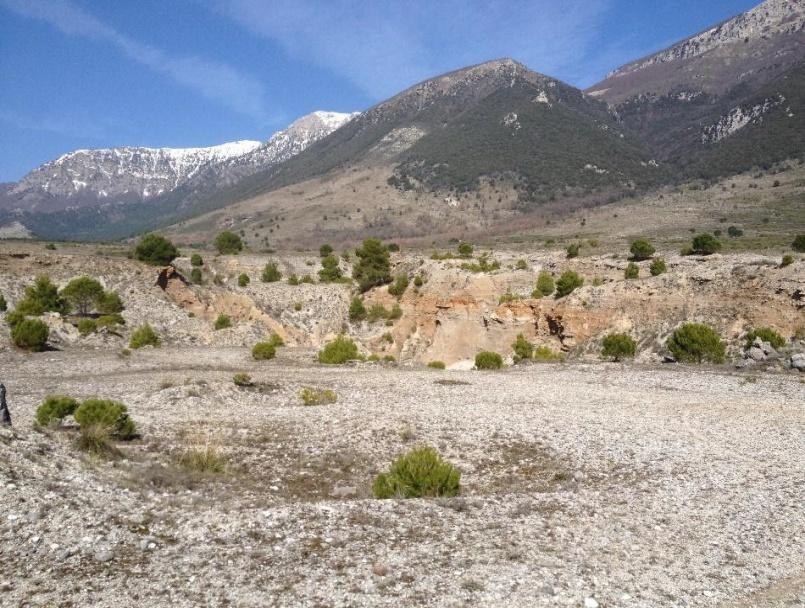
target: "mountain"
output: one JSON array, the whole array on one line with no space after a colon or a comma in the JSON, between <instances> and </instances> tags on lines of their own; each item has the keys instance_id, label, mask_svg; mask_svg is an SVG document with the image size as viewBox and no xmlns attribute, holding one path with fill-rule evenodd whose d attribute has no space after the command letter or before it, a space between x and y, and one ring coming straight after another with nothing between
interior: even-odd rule
<instances>
[{"instance_id":1,"label":"mountain","mask_svg":"<svg viewBox=\"0 0 805 608\"><path fill-rule=\"evenodd\" d=\"M201 194L198 204L208 204L217 211L185 223L175 231L200 240L224 226L238 228L262 245L298 244L310 231L344 237L357 237L364 229L388 236L414 236L446 230L462 231L474 222L478 227L510 222L560 206L567 207L604 202L658 182L665 174L639 140L620 127L604 103L559 80L532 71L512 59L501 59L451 72L418 84L371 108L288 161L242 179L231 188ZM296 219L277 228L276 218L284 209ZM359 209L359 222L344 209Z\"/></svg>"},{"instance_id":2,"label":"mountain","mask_svg":"<svg viewBox=\"0 0 805 608\"><path fill-rule=\"evenodd\" d=\"M805 138L802 71L805 60L805 0L767 0L751 10L648 57L633 62L611 72L606 79L587 90L589 95L607 102L617 114L623 126L639 135L650 147L657 158L683 169L683 176L715 177L748 169L755 165L767 166L790 157L802 156Z\"/></svg>"},{"instance_id":3,"label":"mountain","mask_svg":"<svg viewBox=\"0 0 805 608\"><path fill-rule=\"evenodd\" d=\"M256 141L238 141L205 148L161 148L125 147L109 149L79 150L64 155L33 170L18 182L0 189L0 224L21 223L43 238L116 238L172 221L193 209L187 205L166 205L166 195L181 189L185 193L201 189L214 190L236 182L243 177L289 159L352 118L354 114L318 111L301 118L263 143Z\"/></svg>"}]
</instances>

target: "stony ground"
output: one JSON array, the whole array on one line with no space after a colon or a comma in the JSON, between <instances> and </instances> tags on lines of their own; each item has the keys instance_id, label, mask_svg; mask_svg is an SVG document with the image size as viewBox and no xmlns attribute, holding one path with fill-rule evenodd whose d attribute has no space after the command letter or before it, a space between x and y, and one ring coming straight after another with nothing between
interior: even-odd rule
<instances>
[{"instance_id":1,"label":"stony ground","mask_svg":"<svg viewBox=\"0 0 805 608\"><path fill-rule=\"evenodd\" d=\"M0 605L5 606L358 606L655 606L776 607L805 605L805 385L797 372L604 364L531 365L494 372L442 372L379 366L323 367L313 363L313 350L284 348L276 361L253 363L245 347L184 347L138 350L127 358L107 349L74 349L30 355L0 350L0 378L7 385L15 430L0 432ZM76 450L74 428L34 430L34 408L50 393L113 398L127 403L143 438L120 446L124 457L110 461L93 459ZM419 444L433 445L462 471L462 497L452 499L384 501L371 499L371 480L399 454ZM184 451L208 446L226 456L227 469L219 474L195 474L177 464ZM297 393L304 386L335 389L338 403L303 407ZM231 382L234 372L249 372L257 385L240 389Z\"/></svg>"}]
</instances>

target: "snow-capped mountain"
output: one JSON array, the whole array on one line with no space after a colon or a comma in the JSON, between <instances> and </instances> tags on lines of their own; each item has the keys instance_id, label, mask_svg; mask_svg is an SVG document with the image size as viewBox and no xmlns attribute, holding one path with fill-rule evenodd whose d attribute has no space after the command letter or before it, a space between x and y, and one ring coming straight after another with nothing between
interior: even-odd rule
<instances>
[{"instance_id":1,"label":"snow-capped mountain","mask_svg":"<svg viewBox=\"0 0 805 608\"><path fill-rule=\"evenodd\" d=\"M147 203L159 204L160 197L185 186L192 190L202 187L213 188L234 183L240 178L284 161L305 149L310 144L327 135L352 118L354 114L317 111L298 119L286 129L276 133L266 142L246 140L199 148L162 148L128 147L73 151L38 167L7 189L0 199L0 209L13 213L48 213L118 204Z\"/></svg>"}]
</instances>

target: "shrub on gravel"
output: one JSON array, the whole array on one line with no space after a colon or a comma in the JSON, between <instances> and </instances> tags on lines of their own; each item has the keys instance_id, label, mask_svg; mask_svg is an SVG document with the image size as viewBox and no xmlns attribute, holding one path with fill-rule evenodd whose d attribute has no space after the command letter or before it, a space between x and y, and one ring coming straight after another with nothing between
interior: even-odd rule
<instances>
[{"instance_id":1,"label":"shrub on gravel","mask_svg":"<svg viewBox=\"0 0 805 608\"><path fill-rule=\"evenodd\" d=\"M241 287L245 287L250 283L250 279L248 275L244 273L243 273L238 276L238 286Z\"/></svg>"},{"instance_id":2,"label":"shrub on gravel","mask_svg":"<svg viewBox=\"0 0 805 608\"><path fill-rule=\"evenodd\" d=\"M498 353L487 351L482 351L477 354L475 358L475 367L479 370L497 370L503 368L503 362L502 357Z\"/></svg>"},{"instance_id":3,"label":"shrub on gravel","mask_svg":"<svg viewBox=\"0 0 805 608\"><path fill-rule=\"evenodd\" d=\"M281 281L282 275L277 266L276 262L270 262L265 265L260 279L264 282L276 282Z\"/></svg>"},{"instance_id":4,"label":"shrub on gravel","mask_svg":"<svg viewBox=\"0 0 805 608\"><path fill-rule=\"evenodd\" d=\"M566 258L570 259L578 257L580 248L580 244L570 244L566 249Z\"/></svg>"},{"instance_id":5,"label":"shrub on gravel","mask_svg":"<svg viewBox=\"0 0 805 608\"><path fill-rule=\"evenodd\" d=\"M147 346L159 347L160 343L160 338L148 322L134 331L130 339L129 348L138 349Z\"/></svg>"},{"instance_id":6,"label":"shrub on gravel","mask_svg":"<svg viewBox=\"0 0 805 608\"><path fill-rule=\"evenodd\" d=\"M716 238L716 237L709 233L704 233L693 237L691 249L694 254L699 255L710 255L715 253L721 249L722 245Z\"/></svg>"},{"instance_id":7,"label":"shrub on gravel","mask_svg":"<svg viewBox=\"0 0 805 608\"><path fill-rule=\"evenodd\" d=\"M43 426L55 426L60 425L64 418L70 415L74 414L79 405L78 401L68 396L53 396L47 396L37 409L35 418L38 425Z\"/></svg>"},{"instance_id":8,"label":"shrub on gravel","mask_svg":"<svg viewBox=\"0 0 805 608\"><path fill-rule=\"evenodd\" d=\"M201 268L194 268L191 270L190 279L191 283L198 285L203 284L203 276Z\"/></svg>"},{"instance_id":9,"label":"shrub on gravel","mask_svg":"<svg viewBox=\"0 0 805 608\"><path fill-rule=\"evenodd\" d=\"M366 318L367 312L365 307L361 298L356 296L352 300L349 307L349 317L350 321L355 322L360 321Z\"/></svg>"},{"instance_id":10,"label":"shrub on gravel","mask_svg":"<svg viewBox=\"0 0 805 608\"><path fill-rule=\"evenodd\" d=\"M564 357L561 353L557 353L546 346L540 346L535 349L533 355L533 360L540 362L550 362L563 361Z\"/></svg>"},{"instance_id":11,"label":"shrub on gravel","mask_svg":"<svg viewBox=\"0 0 805 608\"><path fill-rule=\"evenodd\" d=\"M467 258L471 257L474 251L474 248L472 244L467 242L463 242L458 245L457 251L460 257Z\"/></svg>"},{"instance_id":12,"label":"shrub on gravel","mask_svg":"<svg viewBox=\"0 0 805 608\"><path fill-rule=\"evenodd\" d=\"M639 261L646 260L652 257L656 251L653 245L647 239L637 239L630 245L630 252L634 260Z\"/></svg>"},{"instance_id":13,"label":"shrub on gravel","mask_svg":"<svg viewBox=\"0 0 805 608\"><path fill-rule=\"evenodd\" d=\"M35 279L34 284L26 287L24 298L16 305L16 310L25 315L30 315L37 316L47 312L55 312L63 314L67 311L67 304L63 298L59 293L57 288L47 276L40 276Z\"/></svg>"},{"instance_id":14,"label":"shrub on gravel","mask_svg":"<svg viewBox=\"0 0 805 608\"><path fill-rule=\"evenodd\" d=\"M219 474L225 472L226 468L226 459L221 453L217 446L207 444L204 448L198 449L189 449L182 453L178 460L180 465L186 470L198 473L213 474Z\"/></svg>"},{"instance_id":15,"label":"shrub on gravel","mask_svg":"<svg viewBox=\"0 0 805 608\"><path fill-rule=\"evenodd\" d=\"M103 315L119 314L123 311L125 307L119 294L114 291L105 292L96 303L96 310Z\"/></svg>"},{"instance_id":16,"label":"shrub on gravel","mask_svg":"<svg viewBox=\"0 0 805 608\"><path fill-rule=\"evenodd\" d=\"M269 343L276 348L279 347L285 346L285 343L283 339L280 335L276 333L272 333L272 334L269 340Z\"/></svg>"},{"instance_id":17,"label":"shrub on gravel","mask_svg":"<svg viewBox=\"0 0 805 608\"><path fill-rule=\"evenodd\" d=\"M436 360L429 362L427 365L428 368L435 369L443 370L446 369L446 365L443 361Z\"/></svg>"},{"instance_id":18,"label":"shrub on gravel","mask_svg":"<svg viewBox=\"0 0 805 608\"><path fill-rule=\"evenodd\" d=\"M86 336L93 333L97 330L97 321L93 319L87 318L81 318L77 324L77 328L81 336Z\"/></svg>"},{"instance_id":19,"label":"shrub on gravel","mask_svg":"<svg viewBox=\"0 0 805 608\"><path fill-rule=\"evenodd\" d=\"M434 497L454 497L460 494L460 471L442 459L436 450L430 447L422 447L413 450L394 461L388 471L377 476L373 485L374 496L379 499Z\"/></svg>"},{"instance_id":20,"label":"shrub on gravel","mask_svg":"<svg viewBox=\"0 0 805 608\"><path fill-rule=\"evenodd\" d=\"M408 275L404 273L401 273L396 276L393 284L388 286L388 290L389 294L394 296L401 299L409 284L409 280Z\"/></svg>"},{"instance_id":21,"label":"shrub on gravel","mask_svg":"<svg viewBox=\"0 0 805 608\"><path fill-rule=\"evenodd\" d=\"M167 239L159 235L153 234L148 234L139 242L135 249L134 254L137 260L153 265L160 266L165 266L171 263L179 254L177 248Z\"/></svg>"},{"instance_id":22,"label":"shrub on gravel","mask_svg":"<svg viewBox=\"0 0 805 608\"><path fill-rule=\"evenodd\" d=\"M117 458L121 456L121 452L117 448L112 442L110 429L104 424L82 425L76 444L79 449L98 457L109 458Z\"/></svg>"},{"instance_id":23,"label":"shrub on gravel","mask_svg":"<svg viewBox=\"0 0 805 608\"><path fill-rule=\"evenodd\" d=\"M109 314L103 315L97 318L95 322L97 328L105 328L114 329L120 325L125 325L125 320L118 312L113 314Z\"/></svg>"},{"instance_id":24,"label":"shrub on gravel","mask_svg":"<svg viewBox=\"0 0 805 608\"><path fill-rule=\"evenodd\" d=\"M773 348L778 349L784 347L787 341L777 332L773 329L768 327L761 327L750 330L747 334L745 340L745 348L749 349L757 337L764 341L769 343Z\"/></svg>"},{"instance_id":25,"label":"shrub on gravel","mask_svg":"<svg viewBox=\"0 0 805 608\"><path fill-rule=\"evenodd\" d=\"M794 260L793 256L789 254L786 254L782 256L781 263L780 267L786 267L792 264L793 264ZM0 305L2 305L2 296L0 296ZM3 309L1 308L0 308L1 311Z\"/></svg>"},{"instance_id":26,"label":"shrub on gravel","mask_svg":"<svg viewBox=\"0 0 805 608\"><path fill-rule=\"evenodd\" d=\"M667 346L677 361L685 363L700 363L704 361L715 363L723 363L725 358L725 344L713 329L706 325L694 323L687 323L678 328L667 341Z\"/></svg>"},{"instance_id":27,"label":"shrub on gravel","mask_svg":"<svg viewBox=\"0 0 805 608\"><path fill-rule=\"evenodd\" d=\"M794 250L801 253L805 253L805 234L797 235L791 245Z\"/></svg>"},{"instance_id":28,"label":"shrub on gravel","mask_svg":"<svg viewBox=\"0 0 805 608\"><path fill-rule=\"evenodd\" d=\"M233 382L236 386L241 387L250 387L255 385L250 375L246 373L236 373L233 377Z\"/></svg>"},{"instance_id":29,"label":"shrub on gravel","mask_svg":"<svg viewBox=\"0 0 805 608\"><path fill-rule=\"evenodd\" d=\"M231 231L225 230L218 234L215 239L214 244L219 253L223 255L237 255L244 247L241 237Z\"/></svg>"},{"instance_id":30,"label":"shrub on gravel","mask_svg":"<svg viewBox=\"0 0 805 608\"><path fill-rule=\"evenodd\" d=\"M330 244L324 244L320 246L319 253L321 258L324 258L331 255L333 253L334 249Z\"/></svg>"},{"instance_id":31,"label":"shrub on gravel","mask_svg":"<svg viewBox=\"0 0 805 608\"><path fill-rule=\"evenodd\" d=\"M86 427L101 426L107 429L110 434L121 439L132 439L136 434L136 428L134 423L128 415L127 408L124 404L110 400L96 399L90 399L83 402L74 412L73 416L77 423L81 426L82 430Z\"/></svg>"},{"instance_id":32,"label":"shrub on gravel","mask_svg":"<svg viewBox=\"0 0 805 608\"><path fill-rule=\"evenodd\" d=\"M225 314L219 314L214 324L214 329L217 330L228 328L232 326L231 318Z\"/></svg>"},{"instance_id":33,"label":"shrub on gravel","mask_svg":"<svg viewBox=\"0 0 805 608\"><path fill-rule=\"evenodd\" d=\"M339 265L339 261L337 257L331 254L321 258L322 269L318 271L319 280L324 283L340 282L344 281L344 277Z\"/></svg>"},{"instance_id":34,"label":"shrub on gravel","mask_svg":"<svg viewBox=\"0 0 805 608\"><path fill-rule=\"evenodd\" d=\"M658 276L666 272L667 268L665 261L661 258L657 258L652 261L649 269L651 276Z\"/></svg>"},{"instance_id":35,"label":"shrub on gravel","mask_svg":"<svg viewBox=\"0 0 805 608\"><path fill-rule=\"evenodd\" d=\"M276 348L271 342L260 342L255 344L252 350L252 357L256 360L268 360L273 359L276 355Z\"/></svg>"},{"instance_id":36,"label":"shrub on gravel","mask_svg":"<svg viewBox=\"0 0 805 608\"><path fill-rule=\"evenodd\" d=\"M547 297L553 293L555 289L555 284L552 275L544 270L539 273L534 292L532 293L532 297L535 298Z\"/></svg>"},{"instance_id":37,"label":"shrub on gravel","mask_svg":"<svg viewBox=\"0 0 805 608\"><path fill-rule=\"evenodd\" d=\"M360 358L357 346L351 339L342 335L327 343L323 349L318 353L318 359L320 363L329 364L342 364L352 360L356 360Z\"/></svg>"},{"instance_id":38,"label":"shrub on gravel","mask_svg":"<svg viewBox=\"0 0 805 608\"><path fill-rule=\"evenodd\" d=\"M193 267L199 267L204 265L204 263L201 255L197 253L193 253L190 259L190 262Z\"/></svg>"},{"instance_id":39,"label":"shrub on gravel","mask_svg":"<svg viewBox=\"0 0 805 608\"><path fill-rule=\"evenodd\" d=\"M636 350L636 341L627 334L609 334L602 341L602 357L616 361L626 358L634 358Z\"/></svg>"},{"instance_id":40,"label":"shrub on gravel","mask_svg":"<svg viewBox=\"0 0 805 608\"><path fill-rule=\"evenodd\" d=\"M575 272L573 271L565 271L560 277L556 283L556 293L555 298L558 299L568 295L584 284L584 279Z\"/></svg>"},{"instance_id":41,"label":"shrub on gravel","mask_svg":"<svg viewBox=\"0 0 805 608\"><path fill-rule=\"evenodd\" d=\"M45 323L37 319L24 319L12 326L11 335L12 340L15 346L19 348L35 352L40 352L44 350L49 336L49 328Z\"/></svg>"},{"instance_id":42,"label":"shrub on gravel","mask_svg":"<svg viewBox=\"0 0 805 608\"><path fill-rule=\"evenodd\" d=\"M300 392L300 398L303 404L307 406L331 404L337 402L337 394L333 391L329 389L316 389L308 387L304 387Z\"/></svg>"},{"instance_id":43,"label":"shrub on gravel","mask_svg":"<svg viewBox=\"0 0 805 608\"><path fill-rule=\"evenodd\" d=\"M525 338L523 334L518 334L515 342L511 345L518 360L530 360L533 355L534 345Z\"/></svg>"},{"instance_id":44,"label":"shrub on gravel","mask_svg":"<svg viewBox=\"0 0 805 608\"><path fill-rule=\"evenodd\" d=\"M639 266L633 262L629 262L626 267L624 272L624 276L626 280L638 279L639 275Z\"/></svg>"}]
</instances>

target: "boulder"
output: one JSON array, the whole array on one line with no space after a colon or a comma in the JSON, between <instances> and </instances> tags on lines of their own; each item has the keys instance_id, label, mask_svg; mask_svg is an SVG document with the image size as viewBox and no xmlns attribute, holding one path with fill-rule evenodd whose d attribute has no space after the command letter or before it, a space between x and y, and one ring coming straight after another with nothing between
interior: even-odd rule
<instances>
[{"instance_id":1,"label":"boulder","mask_svg":"<svg viewBox=\"0 0 805 608\"><path fill-rule=\"evenodd\" d=\"M791 356L790 361L791 367L801 372L805 372L805 353L799 353Z\"/></svg>"}]
</instances>

